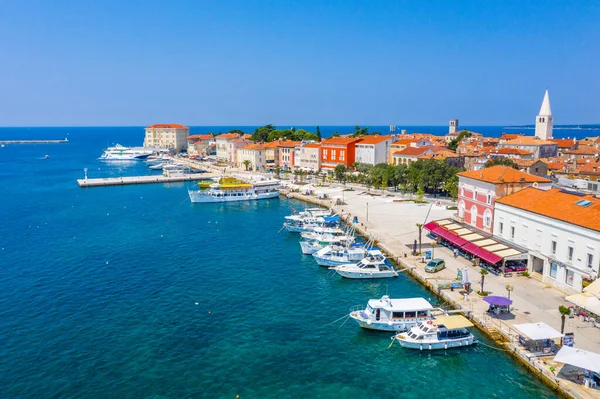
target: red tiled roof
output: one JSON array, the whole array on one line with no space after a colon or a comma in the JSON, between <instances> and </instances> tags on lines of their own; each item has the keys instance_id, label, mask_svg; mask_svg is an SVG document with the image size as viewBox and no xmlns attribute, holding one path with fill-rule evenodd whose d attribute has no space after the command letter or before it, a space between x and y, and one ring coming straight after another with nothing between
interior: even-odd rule
<instances>
[{"instance_id":1,"label":"red tiled roof","mask_svg":"<svg viewBox=\"0 0 600 399\"><path fill-rule=\"evenodd\" d=\"M517 138L505 141L501 144L518 145L539 145L556 144L551 141L539 139L538 137L534 136L519 136Z\"/></svg>"},{"instance_id":2,"label":"red tiled roof","mask_svg":"<svg viewBox=\"0 0 600 399\"><path fill-rule=\"evenodd\" d=\"M458 176L464 177L496 184L513 183L532 183L536 182L543 183L549 183L550 180L523 172L520 171L507 166L500 165L473 171L457 173Z\"/></svg>"},{"instance_id":3,"label":"red tiled roof","mask_svg":"<svg viewBox=\"0 0 600 399\"><path fill-rule=\"evenodd\" d=\"M527 188L513 194L497 199L496 203L502 204L576 225L600 232L600 200L591 195L581 196L566 192L557 188L548 190L542 190L534 188ZM585 207L576 204L583 199L592 203Z\"/></svg>"},{"instance_id":4,"label":"red tiled roof","mask_svg":"<svg viewBox=\"0 0 600 399\"><path fill-rule=\"evenodd\" d=\"M239 138L239 134L235 133L224 133L226 134L222 134L215 136L215 139L230 139Z\"/></svg>"},{"instance_id":5,"label":"red tiled roof","mask_svg":"<svg viewBox=\"0 0 600 399\"><path fill-rule=\"evenodd\" d=\"M180 124L156 124L146 127L149 128L174 129L189 129L188 127Z\"/></svg>"},{"instance_id":6,"label":"red tiled roof","mask_svg":"<svg viewBox=\"0 0 600 399\"><path fill-rule=\"evenodd\" d=\"M208 134L199 134L195 135L192 135L188 136L188 140L196 140L205 141L210 140L214 137L212 135Z\"/></svg>"},{"instance_id":7,"label":"red tiled roof","mask_svg":"<svg viewBox=\"0 0 600 399\"><path fill-rule=\"evenodd\" d=\"M321 147L321 143L312 143L304 145L304 148L319 148Z\"/></svg>"},{"instance_id":8,"label":"red tiled roof","mask_svg":"<svg viewBox=\"0 0 600 399\"><path fill-rule=\"evenodd\" d=\"M570 148L576 145L576 141L573 139L549 139L549 141L556 143L558 146L558 148Z\"/></svg>"},{"instance_id":9,"label":"red tiled roof","mask_svg":"<svg viewBox=\"0 0 600 399\"><path fill-rule=\"evenodd\" d=\"M242 149L253 150L265 150L265 146L262 144L251 144L241 147Z\"/></svg>"},{"instance_id":10,"label":"red tiled roof","mask_svg":"<svg viewBox=\"0 0 600 399\"><path fill-rule=\"evenodd\" d=\"M430 147L408 147L404 149L399 151L394 152L393 155L406 156L420 156L428 151L432 151Z\"/></svg>"},{"instance_id":11,"label":"red tiled roof","mask_svg":"<svg viewBox=\"0 0 600 399\"><path fill-rule=\"evenodd\" d=\"M364 136L361 141L357 144L361 145L363 144L372 145L377 144L393 138L390 136Z\"/></svg>"},{"instance_id":12,"label":"red tiled roof","mask_svg":"<svg viewBox=\"0 0 600 399\"><path fill-rule=\"evenodd\" d=\"M495 154L514 155L533 155L533 153L532 152L517 148L498 148L490 147L492 148L488 150L490 154Z\"/></svg>"}]
</instances>

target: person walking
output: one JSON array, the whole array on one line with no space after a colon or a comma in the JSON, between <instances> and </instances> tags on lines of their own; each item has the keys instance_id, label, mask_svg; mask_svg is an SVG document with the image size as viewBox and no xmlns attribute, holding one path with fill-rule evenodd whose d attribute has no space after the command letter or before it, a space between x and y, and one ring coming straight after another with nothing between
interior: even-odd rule
<instances>
[{"instance_id":1,"label":"person walking","mask_svg":"<svg viewBox=\"0 0 600 399\"><path fill-rule=\"evenodd\" d=\"M458 255L458 249L456 248L454 248L454 257L455 259Z\"/></svg>"}]
</instances>

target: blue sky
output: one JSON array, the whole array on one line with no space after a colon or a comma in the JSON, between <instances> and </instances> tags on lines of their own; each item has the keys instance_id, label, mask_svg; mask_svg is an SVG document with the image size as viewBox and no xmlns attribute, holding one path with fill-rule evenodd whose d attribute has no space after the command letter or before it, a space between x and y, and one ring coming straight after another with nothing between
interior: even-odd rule
<instances>
[{"instance_id":1,"label":"blue sky","mask_svg":"<svg viewBox=\"0 0 600 399\"><path fill-rule=\"evenodd\" d=\"M556 123L600 123L600 1L365 1L252 1L66 1L0 0L0 126L39 126L136 125L176 122L191 125L257 125L269 123L288 125L386 125L445 125L450 118L459 118L462 125L532 124L548 87Z\"/></svg>"}]
</instances>

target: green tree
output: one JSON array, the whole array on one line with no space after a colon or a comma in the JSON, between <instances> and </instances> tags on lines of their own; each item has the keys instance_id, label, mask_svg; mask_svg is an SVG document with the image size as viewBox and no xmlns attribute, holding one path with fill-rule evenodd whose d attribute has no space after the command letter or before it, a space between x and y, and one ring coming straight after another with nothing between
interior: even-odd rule
<instances>
[{"instance_id":1,"label":"green tree","mask_svg":"<svg viewBox=\"0 0 600 399\"><path fill-rule=\"evenodd\" d=\"M444 186L444 190L448 192L451 197L456 201L458 196L458 177L455 173L449 178L447 179Z\"/></svg>"},{"instance_id":2,"label":"green tree","mask_svg":"<svg viewBox=\"0 0 600 399\"><path fill-rule=\"evenodd\" d=\"M355 126L354 133L349 137L356 138L364 136L369 135L369 131L368 128L361 128L359 125Z\"/></svg>"},{"instance_id":3,"label":"green tree","mask_svg":"<svg viewBox=\"0 0 600 399\"><path fill-rule=\"evenodd\" d=\"M484 289L485 276L489 274L489 272L485 269L481 268L480 270L481 280L481 292L482 294L485 292Z\"/></svg>"},{"instance_id":4,"label":"green tree","mask_svg":"<svg viewBox=\"0 0 600 399\"><path fill-rule=\"evenodd\" d=\"M255 142L267 142L269 138L269 136L275 129L276 131L276 127L270 124L257 128L251 136L251 140Z\"/></svg>"},{"instance_id":5,"label":"green tree","mask_svg":"<svg viewBox=\"0 0 600 399\"><path fill-rule=\"evenodd\" d=\"M487 168L499 165L508 166L514 169L519 169L518 165L515 161L508 157L496 157L490 159L485 163L484 167Z\"/></svg>"},{"instance_id":6,"label":"green tree","mask_svg":"<svg viewBox=\"0 0 600 399\"><path fill-rule=\"evenodd\" d=\"M279 178L280 178L281 168L278 166L276 166L275 171L276 176Z\"/></svg>"},{"instance_id":7,"label":"green tree","mask_svg":"<svg viewBox=\"0 0 600 399\"><path fill-rule=\"evenodd\" d=\"M320 131L320 127L318 126L316 128L316 132L317 140L319 143L322 139L321 133Z\"/></svg>"},{"instance_id":8,"label":"green tree","mask_svg":"<svg viewBox=\"0 0 600 399\"><path fill-rule=\"evenodd\" d=\"M566 315L567 316L571 314L571 309L562 305L560 305L558 310L561 315L561 334L564 334L564 328L566 319Z\"/></svg>"},{"instance_id":9,"label":"green tree","mask_svg":"<svg viewBox=\"0 0 600 399\"><path fill-rule=\"evenodd\" d=\"M399 164L394 166L390 167L391 172L390 175L390 183L397 191L398 185L406 185L407 182L408 166L404 164Z\"/></svg>"},{"instance_id":10,"label":"green tree","mask_svg":"<svg viewBox=\"0 0 600 399\"><path fill-rule=\"evenodd\" d=\"M345 177L347 170L346 166L343 164L338 164L334 169L334 174L336 179L340 182L342 182L345 178Z\"/></svg>"},{"instance_id":11,"label":"green tree","mask_svg":"<svg viewBox=\"0 0 600 399\"><path fill-rule=\"evenodd\" d=\"M457 151L456 150L461 141L465 138L471 137L472 133L467 131L468 130L462 130L456 138L452 139L447 146L447 148L453 151Z\"/></svg>"},{"instance_id":12,"label":"green tree","mask_svg":"<svg viewBox=\"0 0 600 399\"><path fill-rule=\"evenodd\" d=\"M241 163L243 163L245 167L246 172L247 171L251 163L251 161L249 160L245 160Z\"/></svg>"},{"instance_id":13,"label":"green tree","mask_svg":"<svg viewBox=\"0 0 600 399\"><path fill-rule=\"evenodd\" d=\"M340 137L340 135L336 130L332 135L332 137Z\"/></svg>"},{"instance_id":14,"label":"green tree","mask_svg":"<svg viewBox=\"0 0 600 399\"><path fill-rule=\"evenodd\" d=\"M416 199L418 203L422 203L424 198L425 193L422 186L419 186L416 193Z\"/></svg>"},{"instance_id":15,"label":"green tree","mask_svg":"<svg viewBox=\"0 0 600 399\"><path fill-rule=\"evenodd\" d=\"M233 129L227 132L228 133L234 133L242 135L247 134L243 131L238 129Z\"/></svg>"}]
</instances>

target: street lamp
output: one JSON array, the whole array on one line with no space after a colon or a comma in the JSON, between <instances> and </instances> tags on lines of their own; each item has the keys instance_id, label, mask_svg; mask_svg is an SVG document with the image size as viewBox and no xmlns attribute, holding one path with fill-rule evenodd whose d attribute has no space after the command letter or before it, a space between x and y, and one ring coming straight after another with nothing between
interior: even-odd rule
<instances>
[{"instance_id":1,"label":"street lamp","mask_svg":"<svg viewBox=\"0 0 600 399\"><path fill-rule=\"evenodd\" d=\"M369 219L369 215L368 210L369 212L368 206L368 202L366 202L366 221L370 220Z\"/></svg>"},{"instance_id":2,"label":"street lamp","mask_svg":"<svg viewBox=\"0 0 600 399\"><path fill-rule=\"evenodd\" d=\"M435 259L435 246L437 245L437 241L435 240L434 239L431 243L432 249L432 259Z\"/></svg>"},{"instance_id":3,"label":"street lamp","mask_svg":"<svg viewBox=\"0 0 600 399\"><path fill-rule=\"evenodd\" d=\"M514 289L514 286L510 284L507 284L505 287L506 291L507 289L508 295L508 299L510 299L510 295L511 291L515 290Z\"/></svg>"}]
</instances>

